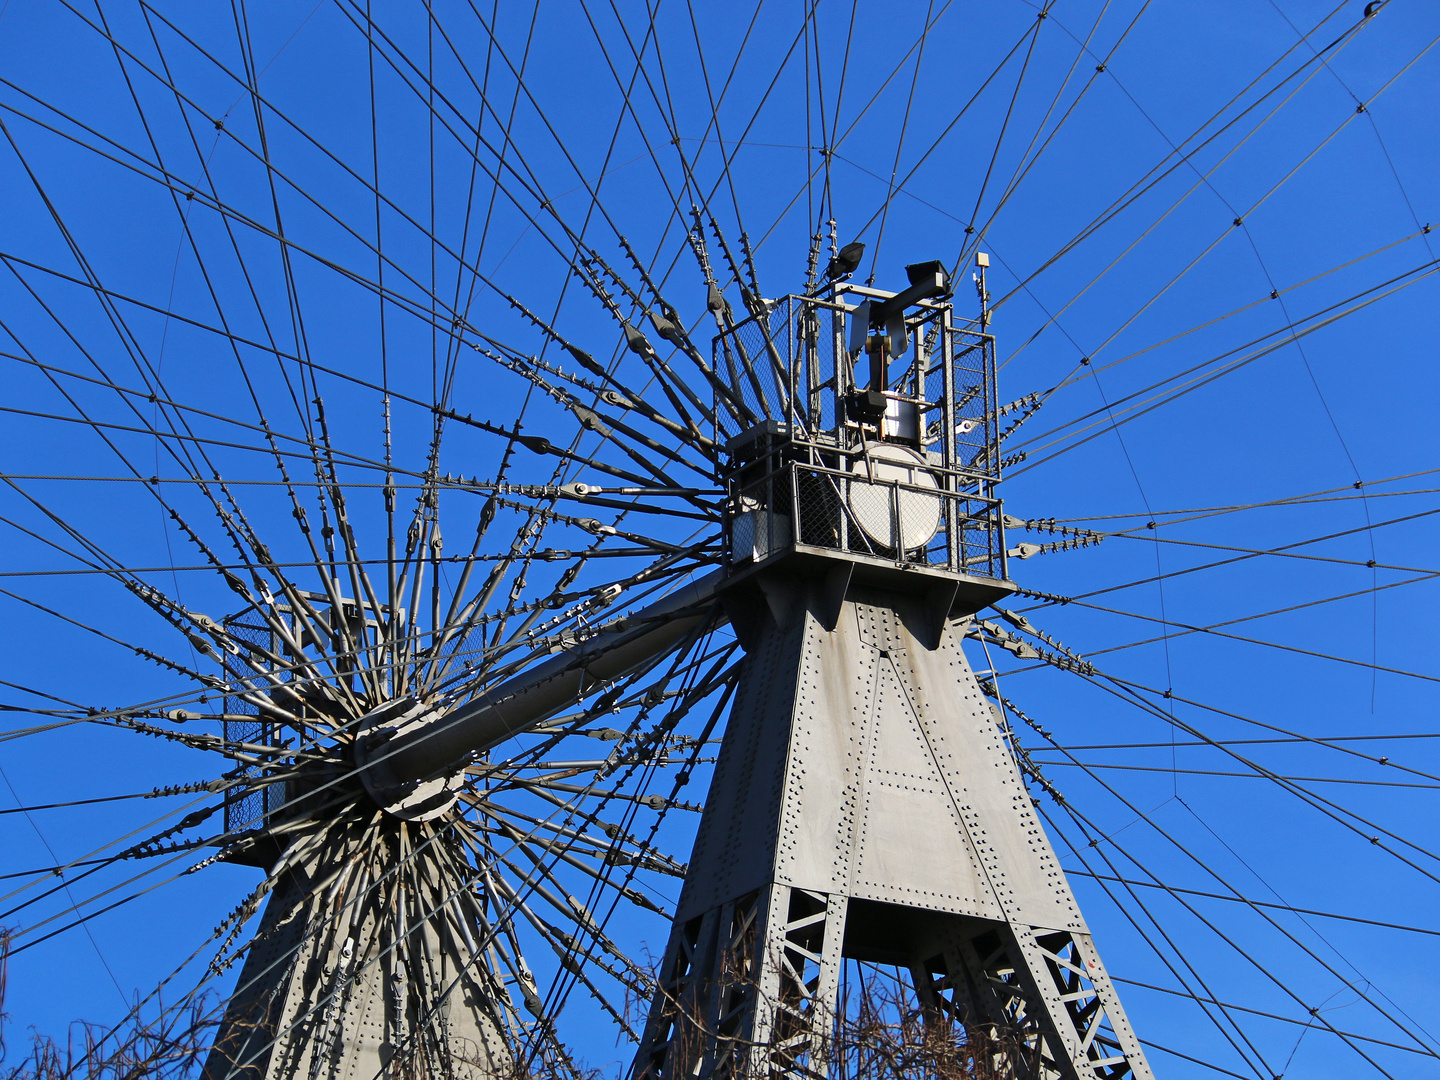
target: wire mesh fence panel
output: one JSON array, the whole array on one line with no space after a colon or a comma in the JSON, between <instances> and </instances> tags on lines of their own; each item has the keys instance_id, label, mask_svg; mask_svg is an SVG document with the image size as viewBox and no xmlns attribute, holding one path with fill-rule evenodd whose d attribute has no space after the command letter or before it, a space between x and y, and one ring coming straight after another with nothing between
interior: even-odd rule
<instances>
[{"instance_id":1,"label":"wire mesh fence panel","mask_svg":"<svg viewBox=\"0 0 1440 1080\"><path fill-rule=\"evenodd\" d=\"M239 785L227 792L224 805L224 826L227 834L263 829L269 815L284 803L284 788L282 784L269 784L263 786ZM223 737L227 745L273 746L279 741L273 723L261 714L257 706L237 693L224 698ZM276 644L270 627L252 625L226 619L225 629L242 649L247 645L274 654ZM227 655L224 666L227 681L232 683L254 678L254 674L237 659ZM264 767L249 762L249 755L240 764L237 777L258 778L264 775Z\"/></svg>"},{"instance_id":2,"label":"wire mesh fence panel","mask_svg":"<svg viewBox=\"0 0 1440 1080\"><path fill-rule=\"evenodd\" d=\"M732 439L747 429L768 419L784 425L801 437L834 431L843 419L839 399L854 380L845 367L851 359L846 351L847 317L845 306L812 298L789 295L776 300L764 314L750 317L713 339L712 362L725 387L716 390L716 416L721 442Z\"/></svg>"},{"instance_id":3,"label":"wire mesh fence panel","mask_svg":"<svg viewBox=\"0 0 1440 1080\"><path fill-rule=\"evenodd\" d=\"M993 367L993 339L968 330L956 329L947 334L955 401L951 436L954 441L954 461L957 467L989 480L998 479L998 431L992 389Z\"/></svg>"},{"instance_id":4,"label":"wire mesh fence panel","mask_svg":"<svg viewBox=\"0 0 1440 1080\"><path fill-rule=\"evenodd\" d=\"M790 391L787 359L779 351L787 346L788 306L765 317L753 317L736 326L732 332L717 337L715 344L715 365L731 390L730 400L738 409L716 409L723 437L733 437L749 426L766 420L787 421L790 413ZM772 331L779 328L778 344Z\"/></svg>"},{"instance_id":5,"label":"wire mesh fence panel","mask_svg":"<svg viewBox=\"0 0 1440 1080\"><path fill-rule=\"evenodd\" d=\"M846 470L795 462L734 493L734 504L744 508L730 520L731 556L734 562L760 561L795 544L885 560L904 566L923 566L988 577L1001 575L1000 537L996 501L978 495L942 489L931 472L918 466L901 475L868 470L863 460Z\"/></svg>"}]
</instances>

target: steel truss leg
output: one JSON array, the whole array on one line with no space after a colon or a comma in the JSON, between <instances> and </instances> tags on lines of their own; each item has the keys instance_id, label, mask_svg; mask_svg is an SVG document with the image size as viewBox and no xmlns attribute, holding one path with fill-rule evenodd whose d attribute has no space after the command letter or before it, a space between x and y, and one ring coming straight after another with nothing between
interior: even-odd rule
<instances>
[{"instance_id":1,"label":"steel truss leg","mask_svg":"<svg viewBox=\"0 0 1440 1080\"><path fill-rule=\"evenodd\" d=\"M996 1073L1031 1080L1117 1080L1125 1077L1152 1080L1152 1074L1088 934L993 923L990 928L957 943L925 968L912 969L922 1001L964 1026L971 1040L984 1040Z\"/></svg>"},{"instance_id":2,"label":"steel truss leg","mask_svg":"<svg viewBox=\"0 0 1440 1080\"><path fill-rule=\"evenodd\" d=\"M676 927L662 964L660 985L641 1047L635 1075L650 1080L690 1077L712 1080L799 1075L823 1078L828 1058L828 1037L833 1023L845 922L846 898L773 884Z\"/></svg>"},{"instance_id":3,"label":"steel truss leg","mask_svg":"<svg viewBox=\"0 0 1440 1080\"><path fill-rule=\"evenodd\" d=\"M847 906L846 898L776 884L716 909L675 928L662 968L661 985L637 1062L636 1080L737 1080L741 1078L824 1077L829 1063L829 1039L834 1024ZM956 936L940 956L910 965L918 999L942 1021L963 1027L972 1052L987 1056L995 1074L1020 1080L1154 1080L1088 934L1020 926L970 923L970 933Z\"/></svg>"}]
</instances>

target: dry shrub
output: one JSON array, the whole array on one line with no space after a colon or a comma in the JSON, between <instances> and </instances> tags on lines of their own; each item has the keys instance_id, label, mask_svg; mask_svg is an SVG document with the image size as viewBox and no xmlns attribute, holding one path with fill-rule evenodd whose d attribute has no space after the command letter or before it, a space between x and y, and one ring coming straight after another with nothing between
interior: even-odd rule
<instances>
[{"instance_id":1,"label":"dry shrub","mask_svg":"<svg viewBox=\"0 0 1440 1080\"><path fill-rule=\"evenodd\" d=\"M921 1007L900 980L875 974L850 989L829 1028L823 1062L795 1061L794 1074L836 1080L1010 1080L1028 1053L1022 1041L955 1024L947 1014ZM0 927L0 1080L188 1080L201 1074L216 1024L203 1000L178 1009L157 1008L157 1020L142 1020L137 1007L120 1027L111 1030L81 1021L72 1024L64 1043L32 1031L24 1057L15 1064L6 1064L4 1012L8 934ZM513 1061L499 1066L462 1050L440 1068L392 1066L394 1080L600 1080L600 1070L586 1068L562 1052L529 1062ZM682 1026L685 1041L694 1043L697 1058L714 1033L705 1030L701 1018L690 1016ZM729 1037L730 1053L737 1064L758 1048ZM631 999L627 1011L641 1022L650 1002Z\"/></svg>"},{"instance_id":2,"label":"dry shrub","mask_svg":"<svg viewBox=\"0 0 1440 1080\"><path fill-rule=\"evenodd\" d=\"M847 1010L837 1017L829 1045L827 1074L836 1080L1009 1080L1016 1075L1015 1064L1024 1058L1025 1047L1018 1039L998 1037L983 1028L965 1028L940 1011L921 1007L896 979L861 979L859 992L851 994Z\"/></svg>"},{"instance_id":3,"label":"dry shrub","mask_svg":"<svg viewBox=\"0 0 1440 1080\"><path fill-rule=\"evenodd\" d=\"M157 1001L155 1020L143 1019L138 1004L120 1025L112 1029L84 1022L72 1023L63 1044L32 1029L24 1056L17 1063L9 1064L4 1028L10 931L0 927L0 1077L4 1080L186 1080L197 1073L207 1052L214 1024L207 1014L206 1000L200 999L181 1009L167 1009Z\"/></svg>"},{"instance_id":4,"label":"dry shrub","mask_svg":"<svg viewBox=\"0 0 1440 1080\"><path fill-rule=\"evenodd\" d=\"M675 1076L688 1075L696 1064L721 1046L717 1074L740 1078L760 1060L771 1064L751 1080L777 1080L781 1076L834 1080L1010 1080L1032 1074L1026 1065L1034 1050L1018 1035L957 1022L946 1010L922 1006L900 975L864 963L859 980L846 988L836 1014L813 1018L825 1030L821 1038L805 1044L823 1048L815 1053L794 1046L793 1038L802 1033L794 1022L777 1016L775 1042L789 1047L780 1051L739 1038L737 1030L716 1030L687 1002L668 1002L679 1020L665 1068ZM732 1001L742 996L757 1000L761 989L755 983L729 980L724 989ZM651 1002L631 1000L627 1011L633 1024L644 1024ZM650 1074L642 1074L638 1080L657 1080Z\"/></svg>"}]
</instances>

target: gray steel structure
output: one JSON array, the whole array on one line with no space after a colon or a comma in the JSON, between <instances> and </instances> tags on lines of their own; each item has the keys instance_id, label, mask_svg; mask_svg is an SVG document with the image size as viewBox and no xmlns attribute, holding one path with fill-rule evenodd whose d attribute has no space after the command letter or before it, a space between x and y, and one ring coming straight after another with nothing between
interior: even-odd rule
<instances>
[{"instance_id":1,"label":"gray steel structure","mask_svg":"<svg viewBox=\"0 0 1440 1080\"><path fill-rule=\"evenodd\" d=\"M466 761L664 654L700 625L727 617L748 653L631 1080L823 1075L842 959L868 960L908 969L919 1002L989 1049L1000 1072L1022 1078L1152 1077L1019 774L1002 725L960 649L966 618L1014 590L1005 575L992 340L981 324L954 326L940 271L924 266L903 295L846 287L826 298L787 297L717 338L716 369L736 371L730 412L756 421L728 439L727 568L670 594L456 708L402 697L359 717L353 754L318 766L265 821L265 836L282 841L295 795L329 791L393 825L384 842L428 852L415 862L407 907L389 902L399 850L358 850L343 814L312 838L274 849L282 869L205 1070L208 1079L378 1077L404 1060L445 1075L497 1076L514 1068L509 1049L521 1025L500 973L519 984L530 1012L541 1008L504 913L515 901L501 880L476 880L447 821ZM852 360L870 352L870 386L856 385Z\"/></svg>"},{"instance_id":2,"label":"gray steel structure","mask_svg":"<svg viewBox=\"0 0 1440 1080\"><path fill-rule=\"evenodd\" d=\"M738 371L740 398L768 419L730 437L728 540L732 571L721 594L747 655L632 1080L824 1075L842 958L869 960L908 969L920 1003L992 1046L1001 1072L1024 1078L1152 1077L1022 780L999 721L961 650L964 618L1013 591L1005 576L993 340L985 331L983 277L979 323L955 325L938 263L908 267L912 288L898 295L847 286L820 297L789 297L716 339L715 366ZM856 382L854 360L869 353L869 386Z\"/></svg>"},{"instance_id":3,"label":"gray steel structure","mask_svg":"<svg viewBox=\"0 0 1440 1080\"><path fill-rule=\"evenodd\" d=\"M752 642L662 967L658 992L633 1073L635 1079L823 1074L843 957L908 968L920 1002L997 1047L1005 1072L1018 1077L1151 1077L1150 1071L1031 803L998 721L961 649L962 626L927 609L926 597L874 584L799 577L783 560L759 580L736 587L759 591L766 603L751 606L745 636Z\"/></svg>"},{"instance_id":4,"label":"gray steel structure","mask_svg":"<svg viewBox=\"0 0 1440 1080\"><path fill-rule=\"evenodd\" d=\"M268 1077L361 1080L426 1071L463 1080L501 1075L509 1071L521 1022L495 972L506 970L494 915L469 885L454 838L438 832L432 839L434 857L416 863L416 888L400 900L388 870L403 854L396 850L361 850L350 830L341 829L284 853L289 863L268 903L204 1069L205 1080L261 1080ZM403 843L399 829L391 843Z\"/></svg>"},{"instance_id":5,"label":"gray steel structure","mask_svg":"<svg viewBox=\"0 0 1440 1080\"><path fill-rule=\"evenodd\" d=\"M204 1080L370 1080L384 1076L435 1075L464 1080L514 1075L513 1047L522 1043L525 1020L512 1001L511 987L534 1018L542 1016L542 1002L512 925L519 898L503 877L483 873L466 855L466 837L447 822L468 757L536 725L584 694L663 654L707 615L719 574L672 592L663 599L605 627L583 642L447 712L406 697L386 703L361 719L352 759L319 762L286 783L285 800L262 803L238 858L271 868L272 891L203 1071ZM308 832L317 816L329 819L318 832Z\"/></svg>"}]
</instances>

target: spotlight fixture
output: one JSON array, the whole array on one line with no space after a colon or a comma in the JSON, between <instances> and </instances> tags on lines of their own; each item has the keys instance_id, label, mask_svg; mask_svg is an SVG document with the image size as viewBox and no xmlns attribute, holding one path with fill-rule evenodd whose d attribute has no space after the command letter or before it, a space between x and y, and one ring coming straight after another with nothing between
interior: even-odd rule
<instances>
[{"instance_id":1,"label":"spotlight fixture","mask_svg":"<svg viewBox=\"0 0 1440 1080\"><path fill-rule=\"evenodd\" d=\"M857 241L846 245L831 259L826 272L828 278L832 281L850 274L857 269L865 251L865 244Z\"/></svg>"}]
</instances>

